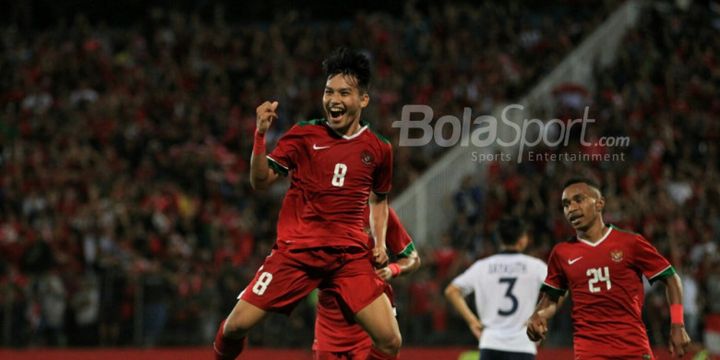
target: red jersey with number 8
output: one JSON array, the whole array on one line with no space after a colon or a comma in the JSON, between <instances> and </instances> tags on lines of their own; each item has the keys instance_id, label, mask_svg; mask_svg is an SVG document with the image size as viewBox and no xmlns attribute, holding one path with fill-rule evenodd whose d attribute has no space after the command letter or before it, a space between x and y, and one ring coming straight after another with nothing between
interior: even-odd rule
<instances>
[{"instance_id":1,"label":"red jersey with number 8","mask_svg":"<svg viewBox=\"0 0 720 360\"><path fill-rule=\"evenodd\" d=\"M570 290L573 303L572 315L574 330L574 345L575 359L618 359L624 356L633 356L638 359L653 359L645 327L641 315L644 298L643 275L652 282L674 274L674 270L668 261L641 235L621 230L611 226L603 238L594 243L578 239L556 245L552 252L548 261L548 272L545 285L556 290Z\"/></svg>"},{"instance_id":2,"label":"red jersey with number 8","mask_svg":"<svg viewBox=\"0 0 720 360\"><path fill-rule=\"evenodd\" d=\"M363 229L365 208L371 191L381 195L390 192L392 175L392 150L390 142L371 131L366 123L362 122L359 131L350 136L339 135L322 119L297 123L280 138L275 148L267 157L271 168L277 173L291 176L291 185L284 198L277 225L277 248L286 250L322 247L357 247L368 248L367 237Z\"/></svg>"}]
</instances>

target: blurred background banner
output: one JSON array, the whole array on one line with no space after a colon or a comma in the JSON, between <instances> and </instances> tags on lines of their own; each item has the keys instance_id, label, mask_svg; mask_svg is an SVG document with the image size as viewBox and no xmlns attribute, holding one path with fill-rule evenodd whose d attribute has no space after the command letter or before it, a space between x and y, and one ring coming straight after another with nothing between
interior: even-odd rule
<instances>
[{"instance_id":1,"label":"blurred background banner","mask_svg":"<svg viewBox=\"0 0 720 360\"><path fill-rule=\"evenodd\" d=\"M720 6L714 1L553 0L549 1L348 1L128 1L109 3L37 0L21 2L3 1L0 27L0 344L3 348L160 347L210 345L222 316L226 315L273 245L278 210L288 182L282 182L265 193L252 192L247 177L257 105L267 99L279 100L279 116L268 135L269 149L294 122L321 117L322 77L320 62L334 47L345 45L361 49L371 57L374 74L370 105L363 115L394 144L395 171L391 200L418 246L423 262L421 270L394 283L404 344L472 349L477 345L462 319L451 311L441 293L450 280L474 261L497 252L498 240L493 231L500 216L514 213L532 225L531 255L546 260L552 246L574 234L561 213L559 186L573 174L600 179L606 197L605 222L642 233L674 264L683 278L686 327L697 348L720 353L720 180L718 150L720 142ZM250 346L304 352L311 344L315 301L308 297L289 318L274 316L250 333ZM487 122L469 125L455 146L442 146L441 140L454 137L452 126L436 126L441 116L501 118L508 106L520 106L507 120L520 126L538 118L520 143L503 147L498 140L476 147L467 138L486 130ZM408 104L432 108L433 139L424 146L400 146L399 122ZM652 345L664 352L670 324L663 288L647 286L644 318ZM552 322L545 354L566 353L573 343L569 303ZM558 129L566 129L566 144L523 143L526 139L556 138ZM584 116L593 119L582 132L567 125ZM497 139L513 138L513 126L498 126ZM12 357L31 352L0 352Z\"/></svg>"}]
</instances>

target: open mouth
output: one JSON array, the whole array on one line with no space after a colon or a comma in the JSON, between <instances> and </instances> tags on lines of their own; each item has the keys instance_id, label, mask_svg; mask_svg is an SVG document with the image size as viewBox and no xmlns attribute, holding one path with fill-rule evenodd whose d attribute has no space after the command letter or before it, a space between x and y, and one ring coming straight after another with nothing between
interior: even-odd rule
<instances>
[{"instance_id":1,"label":"open mouth","mask_svg":"<svg viewBox=\"0 0 720 360\"><path fill-rule=\"evenodd\" d=\"M343 108L337 107L333 107L328 109L328 113L330 117L330 120L332 120L336 121L341 119L342 117L346 112L347 111Z\"/></svg>"}]
</instances>

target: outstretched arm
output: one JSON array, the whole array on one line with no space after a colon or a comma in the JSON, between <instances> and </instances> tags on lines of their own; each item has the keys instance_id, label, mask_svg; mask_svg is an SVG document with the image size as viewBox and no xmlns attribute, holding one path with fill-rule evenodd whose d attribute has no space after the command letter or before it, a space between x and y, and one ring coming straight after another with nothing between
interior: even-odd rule
<instances>
[{"instance_id":1,"label":"outstretched arm","mask_svg":"<svg viewBox=\"0 0 720 360\"><path fill-rule=\"evenodd\" d=\"M460 288L450 283L445 290L445 296L451 304L465 320L469 328L475 337L479 340L482 334L484 327L479 319L472 311L467 304Z\"/></svg>"},{"instance_id":2,"label":"outstretched arm","mask_svg":"<svg viewBox=\"0 0 720 360\"><path fill-rule=\"evenodd\" d=\"M267 101L256 108L256 127L253 150L251 158L250 171L250 183L254 190L265 190L278 179L279 175L270 169L266 155L265 138L265 134L269 128L272 121L277 118L276 110L279 102L271 102Z\"/></svg>"},{"instance_id":3,"label":"outstretched arm","mask_svg":"<svg viewBox=\"0 0 720 360\"><path fill-rule=\"evenodd\" d=\"M666 285L666 294L669 305L670 303L671 323L670 340L669 349L672 354L682 357L687 351L691 341L684 327L682 298L683 292L681 280L676 273L671 276L666 277L661 280Z\"/></svg>"}]
</instances>

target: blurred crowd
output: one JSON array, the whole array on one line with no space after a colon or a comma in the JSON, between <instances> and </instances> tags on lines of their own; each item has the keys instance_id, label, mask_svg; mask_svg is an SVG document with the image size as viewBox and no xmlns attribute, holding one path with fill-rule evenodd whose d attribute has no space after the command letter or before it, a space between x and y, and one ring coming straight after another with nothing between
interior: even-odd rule
<instances>
[{"instance_id":1,"label":"blurred crowd","mask_svg":"<svg viewBox=\"0 0 720 360\"><path fill-rule=\"evenodd\" d=\"M625 154L624 161L552 162L526 160L519 166L514 162L490 164L487 179L466 178L453 200L459 215L448 229L448 242L459 258L461 249L467 249L472 258L487 256L496 250L492 230L500 216L510 213L521 216L531 223L534 243L530 253L546 260L553 245L574 235L563 215L560 201L563 181L573 177L588 177L600 183L606 200L604 215L606 222L644 235L674 264L683 281L686 327L693 341L702 342L707 319L720 315L720 160L720 124L717 120L720 104L720 11L696 3L686 8L672 6L673 2L657 2L643 15L637 28L626 34L616 63L608 69L597 69L595 74L596 90L593 95L586 89L561 84L561 88L575 88L570 95L565 91L557 92L554 112L537 116L546 119L557 118L565 120L581 118L587 104L594 122L588 126L587 138L594 142L601 137L630 137L630 146L581 146L578 133L573 133L569 146L552 148L543 147L532 149L539 153ZM647 287L645 318L651 340L655 346L666 346L670 323L663 285ZM555 320L549 343L569 345L570 317L566 305L563 316ZM583 97L582 101L567 101L569 96Z\"/></svg>"},{"instance_id":2,"label":"blurred crowd","mask_svg":"<svg viewBox=\"0 0 720 360\"><path fill-rule=\"evenodd\" d=\"M300 12L287 11L271 22L243 25L231 22L219 6L210 20L168 9L154 8L133 27L119 29L79 15L48 30L27 33L11 25L1 30L0 85L0 325L0 343L14 346L171 345L209 344L220 321L269 252L274 236L278 208L286 183L264 194L251 191L247 179L256 106L266 98L280 101L280 119L273 124L269 145L298 120L321 117L320 104L324 81L319 63L336 45L363 48L372 58L374 74L371 105L364 116L396 145L398 133L391 126L405 104L428 104L439 114L459 114L466 105L479 113L489 113L495 105L518 98L553 67L612 11L615 1L557 1L535 8L516 0L499 3L430 5L425 10L408 3L400 19L381 13L360 13L353 19L317 21ZM650 13L628 38L616 66L598 73L598 90L590 101L596 119L593 136L628 135L632 140L629 148L548 149L544 151L622 151L628 154L627 162L587 164L525 162L523 166L493 163L486 179L467 178L453 200L460 215L443 238L420 249L425 268L396 284L401 325L407 344L472 344L472 338L442 300L442 287L471 261L494 252L493 225L501 214L518 213L533 223L535 244L532 253L544 259L553 243L571 235L559 209L559 183L565 176L591 170L605 186L607 221L643 233L681 268L687 288L695 286L697 322L717 304L700 302L701 296L718 290L717 244L720 238L717 139L720 129L710 116L718 110L717 26L709 13L695 7L689 12ZM313 324L313 301L302 302L289 320L275 316L251 334L251 343L269 346L308 346ZM394 194L399 193L441 155L445 148L430 146L421 149L395 147ZM649 310L662 316L647 317L654 340L661 344L668 323L660 292L649 292ZM557 117L576 116L580 110L559 100ZM558 320L559 334L567 338L569 329Z\"/></svg>"}]
</instances>

